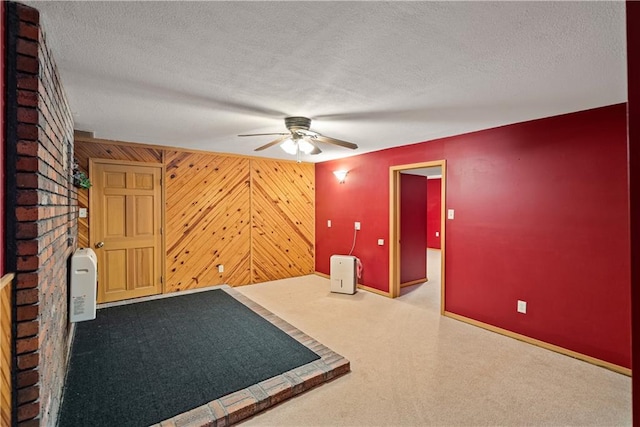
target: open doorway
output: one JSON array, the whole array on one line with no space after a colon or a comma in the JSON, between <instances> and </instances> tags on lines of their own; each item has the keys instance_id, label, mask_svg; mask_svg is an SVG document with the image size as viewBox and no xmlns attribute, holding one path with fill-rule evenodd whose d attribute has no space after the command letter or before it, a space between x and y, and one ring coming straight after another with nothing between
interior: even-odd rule
<instances>
[{"instance_id":1,"label":"open doorway","mask_svg":"<svg viewBox=\"0 0 640 427\"><path fill-rule=\"evenodd\" d=\"M429 162L394 166L390 169L390 296L395 298L401 294L401 287L422 283L428 278L431 283L440 281L440 313L444 312L444 264L445 256L444 221L445 215L446 161L441 160ZM415 212L406 212L407 207L412 210L412 206L420 206ZM416 268L422 268L425 276L421 278ZM434 201L437 201L438 213L434 214ZM416 256L425 257L422 266ZM403 268L403 262L408 263L408 259L412 266ZM431 188L432 196L428 197L428 188ZM407 187L411 187L413 191L407 191ZM409 256L408 251L412 252Z\"/></svg>"},{"instance_id":2,"label":"open doorway","mask_svg":"<svg viewBox=\"0 0 640 427\"><path fill-rule=\"evenodd\" d=\"M441 232L443 224L442 217L442 171L440 166L436 167L424 169L427 173L427 190L426 223L426 241L427 277L430 284L439 288L442 268L441 261L441 247L442 245ZM440 295L439 289L435 298L439 299Z\"/></svg>"}]
</instances>

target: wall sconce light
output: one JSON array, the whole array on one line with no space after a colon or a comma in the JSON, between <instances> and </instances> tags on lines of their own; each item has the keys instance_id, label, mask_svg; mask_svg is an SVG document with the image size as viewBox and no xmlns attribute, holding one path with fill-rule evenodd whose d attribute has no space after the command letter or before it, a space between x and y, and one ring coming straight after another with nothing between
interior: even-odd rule
<instances>
[{"instance_id":1,"label":"wall sconce light","mask_svg":"<svg viewBox=\"0 0 640 427\"><path fill-rule=\"evenodd\" d=\"M337 170L333 172L334 174L341 184L344 183L348 172L348 170Z\"/></svg>"}]
</instances>

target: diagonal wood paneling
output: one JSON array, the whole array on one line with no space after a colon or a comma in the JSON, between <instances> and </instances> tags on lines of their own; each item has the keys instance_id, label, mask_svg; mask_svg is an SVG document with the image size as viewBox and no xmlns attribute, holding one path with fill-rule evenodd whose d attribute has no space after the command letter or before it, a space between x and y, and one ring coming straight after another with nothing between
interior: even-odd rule
<instances>
[{"instance_id":1,"label":"diagonal wood paneling","mask_svg":"<svg viewBox=\"0 0 640 427\"><path fill-rule=\"evenodd\" d=\"M236 286L309 274L314 272L314 234L315 172L314 165L266 159L257 159L202 152L192 152L133 144L112 143L101 140L76 138L74 155L81 169L86 172L90 158L123 160L165 164L165 175L163 182L165 189L165 249L166 253L164 293L225 283ZM88 247L89 225L86 219L78 219L79 246ZM88 207L88 191L78 189L78 207ZM217 264L224 264L224 273L218 273Z\"/></svg>"},{"instance_id":2,"label":"diagonal wood paneling","mask_svg":"<svg viewBox=\"0 0 640 427\"><path fill-rule=\"evenodd\" d=\"M251 159L252 227L252 282L256 283L314 273L315 211L315 170L313 164L296 163L262 159Z\"/></svg>"},{"instance_id":3,"label":"diagonal wood paneling","mask_svg":"<svg viewBox=\"0 0 640 427\"><path fill-rule=\"evenodd\" d=\"M250 223L249 159L222 155L168 151L165 155L166 171L166 262L167 276L165 292L203 287L225 283L232 285L249 284L251 280L250 271L251 236ZM224 273L218 273L217 264L224 264Z\"/></svg>"},{"instance_id":4,"label":"diagonal wood paneling","mask_svg":"<svg viewBox=\"0 0 640 427\"><path fill-rule=\"evenodd\" d=\"M86 172L88 167L88 158L94 158L120 160L135 161L150 163L162 163L162 150L142 147L137 147L134 145L123 145L90 141L84 141L80 139L76 139L74 149L75 158L78 162L80 168Z\"/></svg>"},{"instance_id":5,"label":"diagonal wood paneling","mask_svg":"<svg viewBox=\"0 0 640 427\"><path fill-rule=\"evenodd\" d=\"M78 163L79 169L88 175L88 166L90 158L110 159L116 160L137 161L157 164L162 162L162 154L160 150L141 147L137 147L134 145L122 145L89 141L84 141L76 137L74 144L74 158ZM89 227L88 218L78 218L78 247L89 247ZM89 208L88 190L84 189L77 189L78 201L78 208Z\"/></svg>"}]
</instances>

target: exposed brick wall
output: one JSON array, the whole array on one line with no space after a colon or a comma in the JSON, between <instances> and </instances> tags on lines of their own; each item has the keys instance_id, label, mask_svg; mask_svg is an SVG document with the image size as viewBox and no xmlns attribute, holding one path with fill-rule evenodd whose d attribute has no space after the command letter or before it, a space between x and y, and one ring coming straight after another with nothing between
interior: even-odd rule
<instances>
[{"instance_id":1,"label":"exposed brick wall","mask_svg":"<svg viewBox=\"0 0 640 427\"><path fill-rule=\"evenodd\" d=\"M6 87L8 91L14 91L16 105L8 119L15 122L15 138L6 142L15 157L15 205L16 337L16 419L20 425L54 425L58 414L66 368L70 329L67 314L67 294L68 260L75 247L77 194L72 184L73 121L51 52L48 48L37 9L10 2L7 11L13 21L9 28L8 43L15 43L15 54L8 59L16 76L15 85Z\"/></svg>"}]
</instances>

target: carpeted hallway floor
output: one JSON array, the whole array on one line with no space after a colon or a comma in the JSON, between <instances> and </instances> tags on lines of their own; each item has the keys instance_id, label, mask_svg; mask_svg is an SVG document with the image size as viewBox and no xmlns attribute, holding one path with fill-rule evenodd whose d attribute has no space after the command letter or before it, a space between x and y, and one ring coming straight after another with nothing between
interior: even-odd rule
<instances>
[{"instance_id":1,"label":"carpeted hallway floor","mask_svg":"<svg viewBox=\"0 0 640 427\"><path fill-rule=\"evenodd\" d=\"M438 270L429 273L429 283L403 289L403 296L393 300L364 291L352 295L330 294L329 280L314 275L236 288L240 292L350 360L352 372L339 380L325 384L246 421L246 426L424 426L429 425L452 426L590 425L605 426L631 425L631 379L620 374L469 325L439 315L440 287ZM439 251L430 250L428 265L439 267Z\"/></svg>"}]
</instances>

